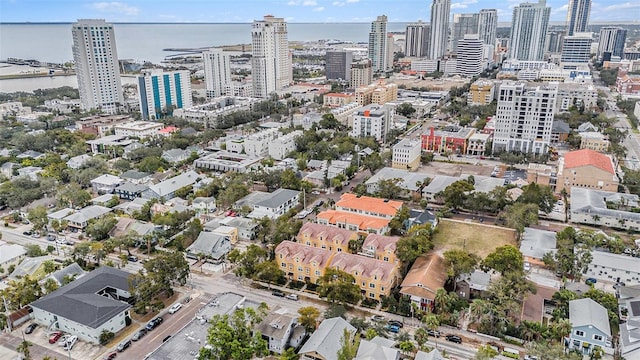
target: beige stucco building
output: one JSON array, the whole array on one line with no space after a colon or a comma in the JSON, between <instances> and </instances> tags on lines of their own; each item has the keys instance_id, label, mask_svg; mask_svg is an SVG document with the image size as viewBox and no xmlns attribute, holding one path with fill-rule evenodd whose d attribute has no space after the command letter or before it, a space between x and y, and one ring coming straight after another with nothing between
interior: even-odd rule
<instances>
[{"instance_id":1,"label":"beige stucco building","mask_svg":"<svg viewBox=\"0 0 640 360\"><path fill-rule=\"evenodd\" d=\"M564 189L569 192L572 187L578 187L590 189L617 192L619 181L615 171L615 166L611 157L607 155L588 149L583 149L566 153L564 157L559 160L558 169L556 192L560 192Z\"/></svg>"},{"instance_id":2,"label":"beige stucco building","mask_svg":"<svg viewBox=\"0 0 640 360\"><path fill-rule=\"evenodd\" d=\"M600 152L604 152L608 151L610 144L609 138L605 135L598 132L583 132L579 133L581 140L580 149L588 149Z\"/></svg>"}]
</instances>

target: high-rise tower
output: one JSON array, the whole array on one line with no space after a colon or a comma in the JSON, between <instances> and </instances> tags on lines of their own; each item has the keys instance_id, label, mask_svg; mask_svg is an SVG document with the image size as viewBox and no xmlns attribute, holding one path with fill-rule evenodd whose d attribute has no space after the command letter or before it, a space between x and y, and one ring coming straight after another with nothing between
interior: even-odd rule
<instances>
[{"instance_id":1,"label":"high-rise tower","mask_svg":"<svg viewBox=\"0 0 640 360\"><path fill-rule=\"evenodd\" d=\"M497 27L498 18L496 9L481 9L479 15L478 25L478 29L479 39L486 45L491 45L495 46L496 41Z\"/></svg>"},{"instance_id":2,"label":"high-rise tower","mask_svg":"<svg viewBox=\"0 0 640 360\"><path fill-rule=\"evenodd\" d=\"M405 45L405 55L408 57L424 57L428 55L430 35L430 26L422 21L418 21L417 23L409 23L406 28Z\"/></svg>"},{"instance_id":3,"label":"high-rise tower","mask_svg":"<svg viewBox=\"0 0 640 360\"><path fill-rule=\"evenodd\" d=\"M81 19L72 25L73 51L81 104L84 109L100 109L104 112L114 114L124 102L113 25L101 19Z\"/></svg>"},{"instance_id":4,"label":"high-rise tower","mask_svg":"<svg viewBox=\"0 0 640 360\"><path fill-rule=\"evenodd\" d=\"M616 56L623 57L626 38L627 30L619 27L610 27L602 27L600 31L598 51L597 56L599 60L610 60L612 56Z\"/></svg>"},{"instance_id":5,"label":"high-rise tower","mask_svg":"<svg viewBox=\"0 0 640 360\"><path fill-rule=\"evenodd\" d=\"M228 53L219 48L210 48L202 53L204 66L204 70L206 90L206 94L207 98L212 98L221 96L227 94L227 90L231 83L230 56Z\"/></svg>"},{"instance_id":6,"label":"high-rise tower","mask_svg":"<svg viewBox=\"0 0 640 360\"><path fill-rule=\"evenodd\" d=\"M578 32L586 32L588 27L591 5L591 0L569 0L568 10L567 15L567 36L572 36Z\"/></svg>"},{"instance_id":7,"label":"high-rise tower","mask_svg":"<svg viewBox=\"0 0 640 360\"><path fill-rule=\"evenodd\" d=\"M387 33L387 18L385 15L377 16L377 19L371 23L371 30L369 34L369 39L368 56L372 63L373 72L381 72L385 71L390 67L387 63L388 42Z\"/></svg>"},{"instance_id":8,"label":"high-rise tower","mask_svg":"<svg viewBox=\"0 0 640 360\"><path fill-rule=\"evenodd\" d=\"M453 17L451 40L451 51L457 53L458 46L458 42L464 39L465 35L478 34L479 18L479 13L465 13L463 14L454 14Z\"/></svg>"},{"instance_id":9,"label":"high-rise tower","mask_svg":"<svg viewBox=\"0 0 640 360\"><path fill-rule=\"evenodd\" d=\"M539 3L522 3L514 8L513 13L510 37L509 58L513 59L529 61L539 61L543 59L546 35L550 14L551 8L546 6L546 0L539 0Z\"/></svg>"},{"instance_id":10,"label":"high-rise tower","mask_svg":"<svg viewBox=\"0 0 640 360\"><path fill-rule=\"evenodd\" d=\"M431 31L429 51L429 59L438 59L445 55L448 41L449 23L451 0L433 0L431 7Z\"/></svg>"},{"instance_id":11,"label":"high-rise tower","mask_svg":"<svg viewBox=\"0 0 640 360\"><path fill-rule=\"evenodd\" d=\"M253 97L266 98L272 93L280 90L292 83L292 74L291 57L289 49L287 25L283 18L276 18L270 15L266 15L263 20L257 20L252 23L252 69Z\"/></svg>"}]
</instances>

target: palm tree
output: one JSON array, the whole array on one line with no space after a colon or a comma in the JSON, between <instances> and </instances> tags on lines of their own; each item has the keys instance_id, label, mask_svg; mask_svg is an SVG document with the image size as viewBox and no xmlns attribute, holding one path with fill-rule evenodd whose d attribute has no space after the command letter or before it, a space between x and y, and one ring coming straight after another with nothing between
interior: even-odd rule
<instances>
[{"instance_id":1,"label":"palm tree","mask_svg":"<svg viewBox=\"0 0 640 360\"><path fill-rule=\"evenodd\" d=\"M30 350L29 348L33 345L30 341L23 340L17 348L16 350L24 355L24 359L26 360L30 360L31 358L30 354Z\"/></svg>"},{"instance_id":2,"label":"palm tree","mask_svg":"<svg viewBox=\"0 0 640 360\"><path fill-rule=\"evenodd\" d=\"M438 317L436 315L430 314L430 315L423 317L422 321L429 330L436 331L438 328L440 324ZM435 338L436 348L438 347L437 337Z\"/></svg>"},{"instance_id":3,"label":"palm tree","mask_svg":"<svg viewBox=\"0 0 640 360\"><path fill-rule=\"evenodd\" d=\"M552 328L553 332L555 335L563 345L564 347L564 338L568 336L571 332L572 330L572 325L569 319L561 319L559 320L553 324Z\"/></svg>"}]
</instances>

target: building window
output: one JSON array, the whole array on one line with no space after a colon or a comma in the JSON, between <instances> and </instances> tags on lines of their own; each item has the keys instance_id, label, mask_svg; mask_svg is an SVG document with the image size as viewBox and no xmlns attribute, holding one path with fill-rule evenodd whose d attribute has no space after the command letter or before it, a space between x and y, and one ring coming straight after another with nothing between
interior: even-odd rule
<instances>
[{"instance_id":1,"label":"building window","mask_svg":"<svg viewBox=\"0 0 640 360\"><path fill-rule=\"evenodd\" d=\"M584 332L580 330L576 330L575 333L576 336L584 337Z\"/></svg>"},{"instance_id":2,"label":"building window","mask_svg":"<svg viewBox=\"0 0 640 360\"><path fill-rule=\"evenodd\" d=\"M371 288L375 288L375 284L374 283L370 283L369 286Z\"/></svg>"},{"instance_id":3,"label":"building window","mask_svg":"<svg viewBox=\"0 0 640 360\"><path fill-rule=\"evenodd\" d=\"M593 338L594 340L599 341L603 341L603 337L601 335L595 334L594 333Z\"/></svg>"}]
</instances>

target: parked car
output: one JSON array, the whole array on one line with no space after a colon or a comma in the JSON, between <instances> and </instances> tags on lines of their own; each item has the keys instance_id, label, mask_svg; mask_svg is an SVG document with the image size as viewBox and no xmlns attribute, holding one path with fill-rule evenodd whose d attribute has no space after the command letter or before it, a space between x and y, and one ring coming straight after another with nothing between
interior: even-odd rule
<instances>
[{"instance_id":1,"label":"parked car","mask_svg":"<svg viewBox=\"0 0 640 360\"><path fill-rule=\"evenodd\" d=\"M279 290L274 290L272 293L273 296L281 297L285 297L285 293Z\"/></svg>"},{"instance_id":2,"label":"parked car","mask_svg":"<svg viewBox=\"0 0 640 360\"><path fill-rule=\"evenodd\" d=\"M32 323L26 327L25 332L27 334L31 334L37 328L37 324L36 323Z\"/></svg>"},{"instance_id":3,"label":"parked car","mask_svg":"<svg viewBox=\"0 0 640 360\"><path fill-rule=\"evenodd\" d=\"M525 272L529 272L531 270L531 266L529 262L524 262L524 270Z\"/></svg>"},{"instance_id":4,"label":"parked car","mask_svg":"<svg viewBox=\"0 0 640 360\"><path fill-rule=\"evenodd\" d=\"M138 260L139 259L135 256L131 255L130 254L127 258L128 261L133 262L137 262Z\"/></svg>"},{"instance_id":5,"label":"parked car","mask_svg":"<svg viewBox=\"0 0 640 360\"><path fill-rule=\"evenodd\" d=\"M73 336L71 335L63 335L60 339L59 338L58 345L62 347L66 345L67 341Z\"/></svg>"},{"instance_id":6,"label":"parked car","mask_svg":"<svg viewBox=\"0 0 640 360\"><path fill-rule=\"evenodd\" d=\"M117 357L117 352L114 351L107 354L103 357L103 360L112 360Z\"/></svg>"},{"instance_id":7,"label":"parked car","mask_svg":"<svg viewBox=\"0 0 640 360\"><path fill-rule=\"evenodd\" d=\"M66 341L64 347L65 350L71 350L77 341L78 340L77 336L73 335L75 336L70 336Z\"/></svg>"},{"instance_id":8,"label":"parked car","mask_svg":"<svg viewBox=\"0 0 640 360\"><path fill-rule=\"evenodd\" d=\"M30 236L34 233L31 231L25 231L24 230L23 235L28 236Z\"/></svg>"},{"instance_id":9,"label":"parked car","mask_svg":"<svg viewBox=\"0 0 640 360\"><path fill-rule=\"evenodd\" d=\"M133 341L135 341L139 340L146 335L147 331L147 329L146 328L142 328L134 334L132 338Z\"/></svg>"},{"instance_id":10,"label":"parked car","mask_svg":"<svg viewBox=\"0 0 640 360\"><path fill-rule=\"evenodd\" d=\"M372 321L377 322L381 322L385 320L385 318L383 316L379 315L373 315L371 319Z\"/></svg>"},{"instance_id":11,"label":"parked car","mask_svg":"<svg viewBox=\"0 0 640 360\"><path fill-rule=\"evenodd\" d=\"M287 297L286 298L291 300L298 301L298 295L296 294L289 294L285 296Z\"/></svg>"},{"instance_id":12,"label":"parked car","mask_svg":"<svg viewBox=\"0 0 640 360\"><path fill-rule=\"evenodd\" d=\"M131 340L125 340L119 344L118 345L116 349L118 352L122 352L123 351L131 345Z\"/></svg>"},{"instance_id":13,"label":"parked car","mask_svg":"<svg viewBox=\"0 0 640 360\"><path fill-rule=\"evenodd\" d=\"M62 333L60 332L54 332L49 335L49 342L50 344L54 344L62 337Z\"/></svg>"},{"instance_id":14,"label":"parked car","mask_svg":"<svg viewBox=\"0 0 640 360\"><path fill-rule=\"evenodd\" d=\"M387 325L396 326L400 328L404 328L403 327L404 324L402 322L395 320L389 320Z\"/></svg>"},{"instance_id":15,"label":"parked car","mask_svg":"<svg viewBox=\"0 0 640 360\"><path fill-rule=\"evenodd\" d=\"M427 334L434 337L439 338L441 334L438 330L435 330L427 329Z\"/></svg>"},{"instance_id":16,"label":"parked car","mask_svg":"<svg viewBox=\"0 0 640 360\"><path fill-rule=\"evenodd\" d=\"M56 240L56 236L51 234L50 234L48 235L47 236L47 241L54 241Z\"/></svg>"},{"instance_id":17,"label":"parked car","mask_svg":"<svg viewBox=\"0 0 640 360\"><path fill-rule=\"evenodd\" d=\"M393 333L399 333L400 329L401 328L395 325L387 325L386 324L385 329Z\"/></svg>"},{"instance_id":18,"label":"parked car","mask_svg":"<svg viewBox=\"0 0 640 360\"><path fill-rule=\"evenodd\" d=\"M597 279L593 278L587 278L585 282L588 285L593 285L593 284L597 283Z\"/></svg>"},{"instance_id":19,"label":"parked car","mask_svg":"<svg viewBox=\"0 0 640 360\"><path fill-rule=\"evenodd\" d=\"M450 334L448 335L446 335L446 340L452 342L460 344L462 343L462 341L461 337L456 335Z\"/></svg>"},{"instance_id":20,"label":"parked car","mask_svg":"<svg viewBox=\"0 0 640 360\"><path fill-rule=\"evenodd\" d=\"M146 324L146 329L150 331L151 330L152 330L156 327L162 322L162 318L158 317L148 322L147 326Z\"/></svg>"},{"instance_id":21,"label":"parked car","mask_svg":"<svg viewBox=\"0 0 640 360\"><path fill-rule=\"evenodd\" d=\"M170 307L169 312L171 314L173 314L180 310L182 307L183 306L182 303L176 303Z\"/></svg>"}]
</instances>

